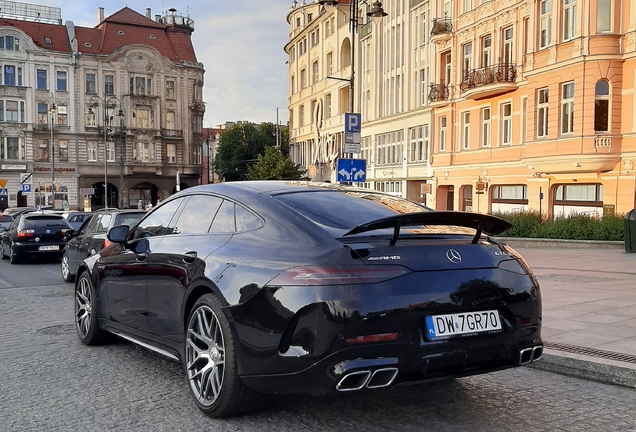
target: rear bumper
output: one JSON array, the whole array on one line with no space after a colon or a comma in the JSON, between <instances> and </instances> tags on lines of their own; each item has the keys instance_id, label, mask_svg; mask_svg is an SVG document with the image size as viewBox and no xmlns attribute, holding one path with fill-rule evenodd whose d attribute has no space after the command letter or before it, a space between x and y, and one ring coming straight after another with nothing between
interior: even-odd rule
<instances>
[{"instance_id":1,"label":"rear bumper","mask_svg":"<svg viewBox=\"0 0 636 432\"><path fill-rule=\"evenodd\" d=\"M14 242L13 245L15 253L21 255L31 255L52 256L56 256L61 257L64 253L64 249L66 242L55 243L25 242ZM56 250L40 250L41 247L46 247L49 246L56 246L59 248Z\"/></svg>"},{"instance_id":2,"label":"rear bumper","mask_svg":"<svg viewBox=\"0 0 636 432\"><path fill-rule=\"evenodd\" d=\"M382 376L396 385L483 373L522 365L541 357L542 347L541 330L541 301L539 288L533 277L495 269L474 271L431 272L425 275L413 274L378 285L264 288L244 304L228 308L227 312L239 340L239 373L247 385L258 391L282 393L323 393L336 390L348 374L360 372L358 380L352 379L350 384L366 386L365 375L370 381L377 370L384 369ZM503 329L497 333L479 333L441 340L427 340L424 322L427 316L451 313L498 310ZM398 332L397 338L389 343L350 344L347 340L354 337ZM394 368L398 372L392 377Z\"/></svg>"}]
</instances>

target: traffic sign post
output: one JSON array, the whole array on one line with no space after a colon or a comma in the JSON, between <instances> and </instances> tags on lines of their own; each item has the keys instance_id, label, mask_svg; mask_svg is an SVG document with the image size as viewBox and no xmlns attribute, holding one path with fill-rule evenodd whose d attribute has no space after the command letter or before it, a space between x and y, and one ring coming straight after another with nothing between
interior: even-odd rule
<instances>
[{"instance_id":1,"label":"traffic sign post","mask_svg":"<svg viewBox=\"0 0 636 432\"><path fill-rule=\"evenodd\" d=\"M341 159L343 158L337 160L337 182L366 182L366 159Z\"/></svg>"},{"instance_id":2,"label":"traffic sign post","mask_svg":"<svg viewBox=\"0 0 636 432\"><path fill-rule=\"evenodd\" d=\"M32 177L32 173L20 173L21 192L24 193L28 193L32 192L32 183L31 185Z\"/></svg>"},{"instance_id":3,"label":"traffic sign post","mask_svg":"<svg viewBox=\"0 0 636 432\"><path fill-rule=\"evenodd\" d=\"M6 188L0 188L0 197L4 196L8 196L8 189Z\"/></svg>"},{"instance_id":4,"label":"traffic sign post","mask_svg":"<svg viewBox=\"0 0 636 432\"><path fill-rule=\"evenodd\" d=\"M29 183L24 183L21 185L21 189L22 193L30 193L31 191L31 184Z\"/></svg>"}]
</instances>

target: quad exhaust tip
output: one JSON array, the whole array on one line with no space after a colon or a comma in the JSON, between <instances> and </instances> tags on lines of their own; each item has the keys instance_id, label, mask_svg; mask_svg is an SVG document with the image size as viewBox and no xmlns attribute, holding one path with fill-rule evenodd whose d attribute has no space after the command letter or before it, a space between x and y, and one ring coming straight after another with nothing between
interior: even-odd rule
<instances>
[{"instance_id":1,"label":"quad exhaust tip","mask_svg":"<svg viewBox=\"0 0 636 432\"><path fill-rule=\"evenodd\" d=\"M353 372L346 375L340 380L336 386L336 390L343 392L354 391L360 390L365 387L372 389L387 387L392 384L398 374L399 370L398 368L391 367L389 368L383 368L372 371L366 370Z\"/></svg>"},{"instance_id":2,"label":"quad exhaust tip","mask_svg":"<svg viewBox=\"0 0 636 432\"><path fill-rule=\"evenodd\" d=\"M537 345L539 346L531 347L520 350L519 359L519 365L525 365L538 360L541 358L543 351L543 345Z\"/></svg>"}]
</instances>

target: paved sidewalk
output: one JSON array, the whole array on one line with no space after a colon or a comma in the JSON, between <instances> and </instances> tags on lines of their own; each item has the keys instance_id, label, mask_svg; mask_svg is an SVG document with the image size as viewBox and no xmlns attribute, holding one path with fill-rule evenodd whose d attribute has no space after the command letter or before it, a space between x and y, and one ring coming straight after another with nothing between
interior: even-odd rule
<instances>
[{"instance_id":1,"label":"paved sidewalk","mask_svg":"<svg viewBox=\"0 0 636 432\"><path fill-rule=\"evenodd\" d=\"M572 249L516 247L512 239L509 244L523 255L532 268L541 286L543 302L543 320L542 333L545 344L544 358L532 366L566 374L636 388L636 253L629 254L618 248L600 249Z\"/></svg>"}]
</instances>

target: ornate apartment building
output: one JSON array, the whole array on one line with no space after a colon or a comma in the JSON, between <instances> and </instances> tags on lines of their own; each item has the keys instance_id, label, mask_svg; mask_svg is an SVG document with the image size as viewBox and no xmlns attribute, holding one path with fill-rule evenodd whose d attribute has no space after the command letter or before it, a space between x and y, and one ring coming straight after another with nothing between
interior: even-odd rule
<instances>
[{"instance_id":1,"label":"ornate apartment building","mask_svg":"<svg viewBox=\"0 0 636 432\"><path fill-rule=\"evenodd\" d=\"M360 32L355 89L363 119L362 136L368 139L361 155L367 160L368 186L377 189L391 181L402 182L401 194L437 208L484 212L532 209L555 215L575 212L602 215L605 211L625 213L636 206L636 119L636 0L540 0L534 1L434 0L429 2L413 0L389 0L382 4L389 17L373 28L369 46L372 67L365 66L365 36ZM289 49L302 41L302 31L293 26L313 7L313 21L325 21L332 13L314 3L293 8L288 17L292 30L291 42L286 47L292 65L300 60ZM412 171L413 136L410 129L424 127L427 168L425 172ZM399 23L404 35L404 64L397 61L396 73L391 68L394 55L400 56L395 39ZM422 89L428 89L421 109L411 104ZM291 85L290 112L298 109L295 88ZM395 133L395 150L386 151L387 135ZM422 79L417 78L418 65L423 67ZM309 92L300 99L313 100ZM299 67L290 67L290 77ZM423 43L418 51L418 35ZM300 135L302 143L310 138ZM404 75L398 82L399 71Z\"/></svg>"},{"instance_id":2,"label":"ornate apartment building","mask_svg":"<svg viewBox=\"0 0 636 432\"><path fill-rule=\"evenodd\" d=\"M190 18L177 15L174 9L153 18L148 8L143 16L127 7L105 18L103 8L98 9L98 25L93 28L79 27L68 21L62 26L60 9L12 2L2 2L0 25L0 60L3 74L0 92L3 108L0 120L2 147L0 154L0 179L5 179L8 198L3 206L56 204L71 208L136 207L140 201L154 204L177 190L177 178L181 189L199 183L202 167L202 126L204 110L202 99L203 65L197 62L190 36L194 28ZM32 193L20 192L20 174L31 173ZM11 14L6 6L15 8Z\"/></svg>"}]
</instances>

